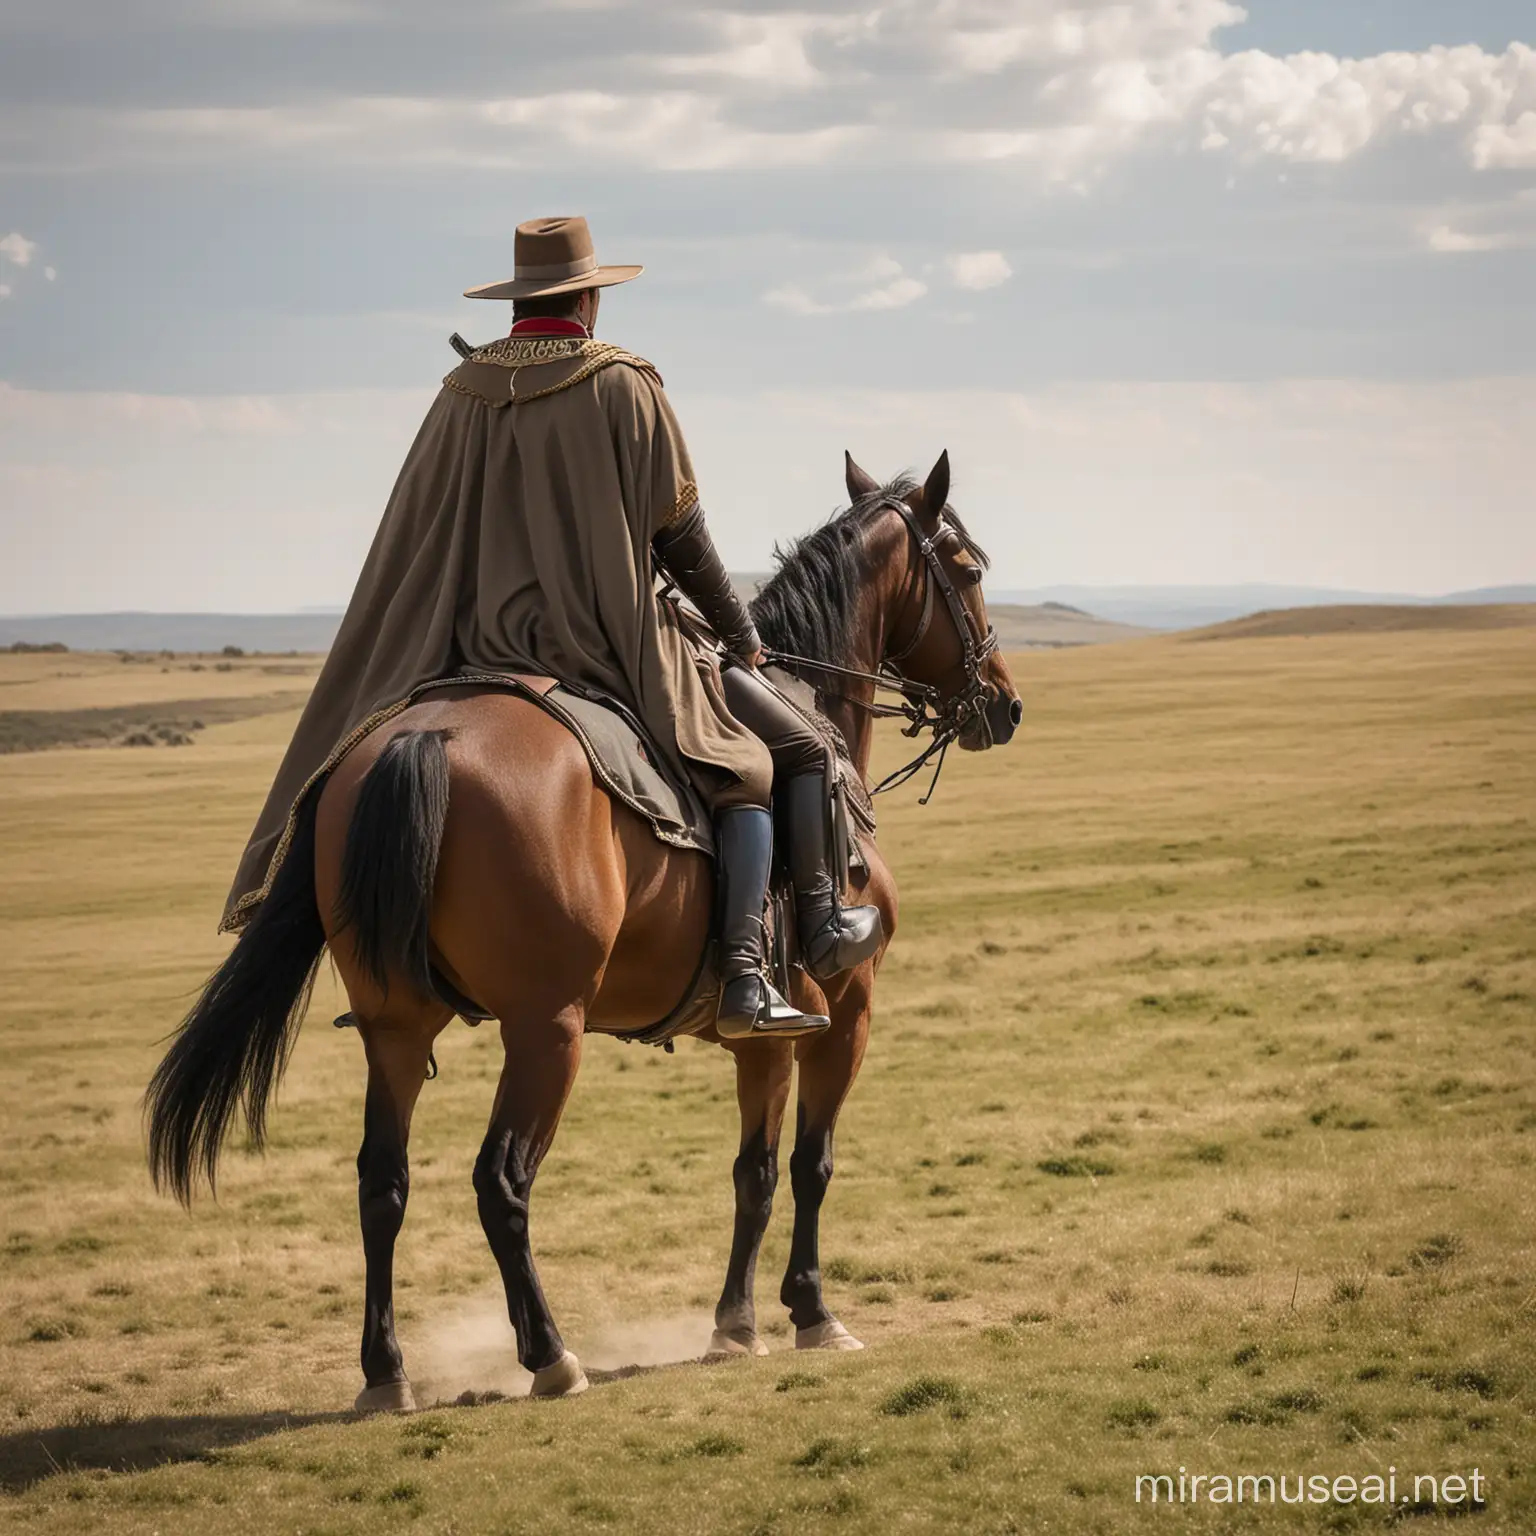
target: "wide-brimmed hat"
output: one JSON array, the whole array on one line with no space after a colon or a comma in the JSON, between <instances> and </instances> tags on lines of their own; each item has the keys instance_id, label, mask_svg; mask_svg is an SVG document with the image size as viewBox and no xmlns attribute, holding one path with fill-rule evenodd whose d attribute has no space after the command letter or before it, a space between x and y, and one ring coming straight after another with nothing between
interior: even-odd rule
<instances>
[{"instance_id":1,"label":"wide-brimmed hat","mask_svg":"<svg viewBox=\"0 0 1536 1536\"><path fill-rule=\"evenodd\" d=\"M641 265L599 266L586 219L580 216L538 218L517 226L514 246L515 276L511 279L466 290L464 297L484 299L524 299L555 295L630 281L644 270Z\"/></svg>"}]
</instances>

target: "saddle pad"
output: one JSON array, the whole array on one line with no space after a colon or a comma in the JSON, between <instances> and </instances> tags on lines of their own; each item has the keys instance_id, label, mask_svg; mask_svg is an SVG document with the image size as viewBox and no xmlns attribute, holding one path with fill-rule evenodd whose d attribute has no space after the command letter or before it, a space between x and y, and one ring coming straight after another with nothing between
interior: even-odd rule
<instances>
[{"instance_id":1,"label":"saddle pad","mask_svg":"<svg viewBox=\"0 0 1536 1536\"><path fill-rule=\"evenodd\" d=\"M660 758L632 713L620 703L541 676L466 671L426 683L412 692L411 702L435 689L468 686L503 689L531 701L567 727L584 748L596 783L646 820L660 841L714 856L711 819L703 802L691 785L679 785L660 767ZM685 994L671 1013L651 1026L631 1031L601 1031L632 1042L667 1046L676 1036L696 1033L713 1023L719 987L712 942L707 945ZM789 993L791 966L796 963L793 906L781 866L766 911L771 969L780 991ZM814 694L793 699L796 706L825 737L835 758L842 740L826 720L814 711ZM845 848L847 862L868 868L856 835L841 816L834 839ZM469 999L444 997L465 1018L489 1017ZM805 687L785 674L783 681Z\"/></svg>"},{"instance_id":2,"label":"saddle pad","mask_svg":"<svg viewBox=\"0 0 1536 1536\"><path fill-rule=\"evenodd\" d=\"M548 677L467 671L425 683L411 694L411 702L434 689L469 686L503 689L535 703L568 728L584 749L597 785L645 818L660 841L714 856L711 820L701 799L690 786L679 786L659 766L659 758L633 714L617 701L587 694ZM713 1022L718 991L711 944L707 945L685 994L671 1013L651 1026L631 1031L605 1031L628 1041L670 1047L675 1037L700 1031ZM438 994L471 1023L489 1015L470 999L447 995Z\"/></svg>"},{"instance_id":3,"label":"saddle pad","mask_svg":"<svg viewBox=\"0 0 1536 1536\"><path fill-rule=\"evenodd\" d=\"M544 677L474 671L459 673L433 681L414 691L412 700L436 688L472 686L504 689L532 701L571 731L586 753L596 783L648 822L657 838L671 846L691 849L712 857L714 849L711 819L701 798L690 785L677 783L660 765L661 759L630 712L616 701L596 696Z\"/></svg>"},{"instance_id":4,"label":"saddle pad","mask_svg":"<svg viewBox=\"0 0 1536 1536\"><path fill-rule=\"evenodd\" d=\"M599 783L649 821L659 839L675 846L691 848L713 857L714 847L711 817L693 786L676 784L660 765L660 758L633 717L616 702L584 695L560 684L542 702L563 714L585 749Z\"/></svg>"}]
</instances>

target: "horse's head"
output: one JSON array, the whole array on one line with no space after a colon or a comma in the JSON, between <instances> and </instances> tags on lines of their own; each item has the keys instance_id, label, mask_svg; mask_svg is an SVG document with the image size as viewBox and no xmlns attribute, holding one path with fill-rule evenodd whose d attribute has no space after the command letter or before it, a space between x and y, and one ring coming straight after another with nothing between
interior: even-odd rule
<instances>
[{"instance_id":1,"label":"horse's head","mask_svg":"<svg viewBox=\"0 0 1536 1536\"><path fill-rule=\"evenodd\" d=\"M894 563L899 572L892 591L883 663L909 681L939 690L941 707L964 714L956 740L963 750L979 751L1009 742L1022 718L1022 704L988 616L981 587L988 559L948 503L950 469L947 452L942 453L923 485L900 490L884 489L846 454L846 477L849 496L856 505L884 494L905 528Z\"/></svg>"}]
</instances>

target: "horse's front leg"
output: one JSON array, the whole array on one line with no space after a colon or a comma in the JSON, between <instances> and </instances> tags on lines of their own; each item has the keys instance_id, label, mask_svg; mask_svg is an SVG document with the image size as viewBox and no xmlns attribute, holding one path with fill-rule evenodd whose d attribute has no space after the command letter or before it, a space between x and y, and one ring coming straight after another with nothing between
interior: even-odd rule
<instances>
[{"instance_id":1,"label":"horse's front leg","mask_svg":"<svg viewBox=\"0 0 1536 1536\"><path fill-rule=\"evenodd\" d=\"M407 1148L412 1114L427 1072L433 1040L446 1021L425 1015L403 1023L359 1021L369 1069L363 1142L358 1156L359 1212L365 1258L365 1308L360 1362L367 1382L354 1404L358 1412L407 1411L416 1406L396 1338L392 1300L393 1262L396 1239L403 1223L409 1187Z\"/></svg>"},{"instance_id":2,"label":"horse's front leg","mask_svg":"<svg viewBox=\"0 0 1536 1536\"><path fill-rule=\"evenodd\" d=\"M502 1034L506 1058L487 1135L473 1170L480 1220L502 1276L520 1363L535 1376L531 1393L537 1397L573 1395L589 1385L576 1356L565 1348L539 1284L530 1242L529 1205L533 1181L553 1139L580 1062L584 1017L583 1007L574 1004L551 1019L518 1022L503 1015Z\"/></svg>"},{"instance_id":3,"label":"horse's front leg","mask_svg":"<svg viewBox=\"0 0 1536 1536\"><path fill-rule=\"evenodd\" d=\"M828 998L833 1025L826 1033L801 1042L796 1049L799 1077L796 1139L790 1160L794 1218L790 1256L780 1295L796 1327L796 1348L855 1349L863 1347L830 1312L824 1302L819 1257L819 1214L832 1176L834 1132L838 1114L862 1062L869 1026L869 966L853 974L837 998Z\"/></svg>"},{"instance_id":4,"label":"horse's front leg","mask_svg":"<svg viewBox=\"0 0 1536 1536\"><path fill-rule=\"evenodd\" d=\"M793 1051L788 1041L760 1040L728 1043L736 1063L741 1132L739 1151L733 1167L735 1214L732 1245L723 1289L715 1313L715 1326L708 1356L764 1355L768 1351L755 1329L754 1280L757 1257L771 1214L778 1173L778 1144L793 1071Z\"/></svg>"}]
</instances>

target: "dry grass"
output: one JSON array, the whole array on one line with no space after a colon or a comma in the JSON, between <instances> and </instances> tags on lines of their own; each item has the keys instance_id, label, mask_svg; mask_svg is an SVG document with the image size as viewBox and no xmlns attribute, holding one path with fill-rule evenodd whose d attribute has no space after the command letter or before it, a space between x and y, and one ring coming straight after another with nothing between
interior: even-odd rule
<instances>
[{"instance_id":1,"label":"dry grass","mask_svg":"<svg viewBox=\"0 0 1536 1536\"><path fill-rule=\"evenodd\" d=\"M1532 1526L1536 967L1536 630L1510 629L1199 646L1164 640L1019 658L1027 729L1009 751L952 761L933 806L887 806L880 836L903 883L903 915L869 1058L845 1117L824 1225L829 1295L869 1351L625 1374L566 1404L505 1403L360 1424L334 1417L355 1391L361 1277L352 1165L361 1115L358 1042L325 1024L337 1000L323 984L275 1116L277 1144L265 1162L233 1155L222 1203L185 1216L149 1196L136 1105L163 1036L222 947L211 934L230 869L293 716L211 727L184 753L42 752L0 761L0 1019L0 1518L38 1531L587 1531L1134 1531L1159 1518L1133 1503L1137 1472L1467 1472L1480 1467L1492 1495L1479 1529L1512 1533ZM681 1357L702 1348L728 1242L735 1109L724 1057L686 1042L674 1058L596 1039L533 1205L545 1285L572 1346L598 1364ZM468 1176L500 1060L489 1032L454 1029L418 1119L399 1291L402 1341L414 1374L447 1395L516 1385ZM1383 1513L1359 1505L1246 1511L1243 1530L1376 1529ZM774 1293L787 1242L781 1209L761 1267L760 1318L786 1344Z\"/></svg>"},{"instance_id":2,"label":"dry grass","mask_svg":"<svg viewBox=\"0 0 1536 1536\"><path fill-rule=\"evenodd\" d=\"M68 747L122 746L141 747L194 745L195 735L209 726L272 713L287 714L301 706L308 692L292 691L219 698L177 699L152 703L116 705L90 709L0 711L0 754Z\"/></svg>"},{"instance_id":3,"label":"dry grass","mask_svg":"<svg viewBox=\"0 0 1536 1536\"><path fill-rule=\"evenodd\" d=\"M241 699L273 692L297 690L295 708L316 676L323 658L315 656L194 656L165 653L100 653L16 654L0 651L0 711L106 709L196 699Z\"/></svg>"},{"instance_id":4,"label":"dry grass","mask_svg":"<svg viewBox=\"0 0 1536 1536\"><path fill-rule=\"evenodd\" d=\"M319 665L317 657L193 657L148 653L0 653L0 754L46 750L59 747L144 746L190 746L205 727L273 713L288 714L302 706Z\"/></svg>"}]
</instances>

